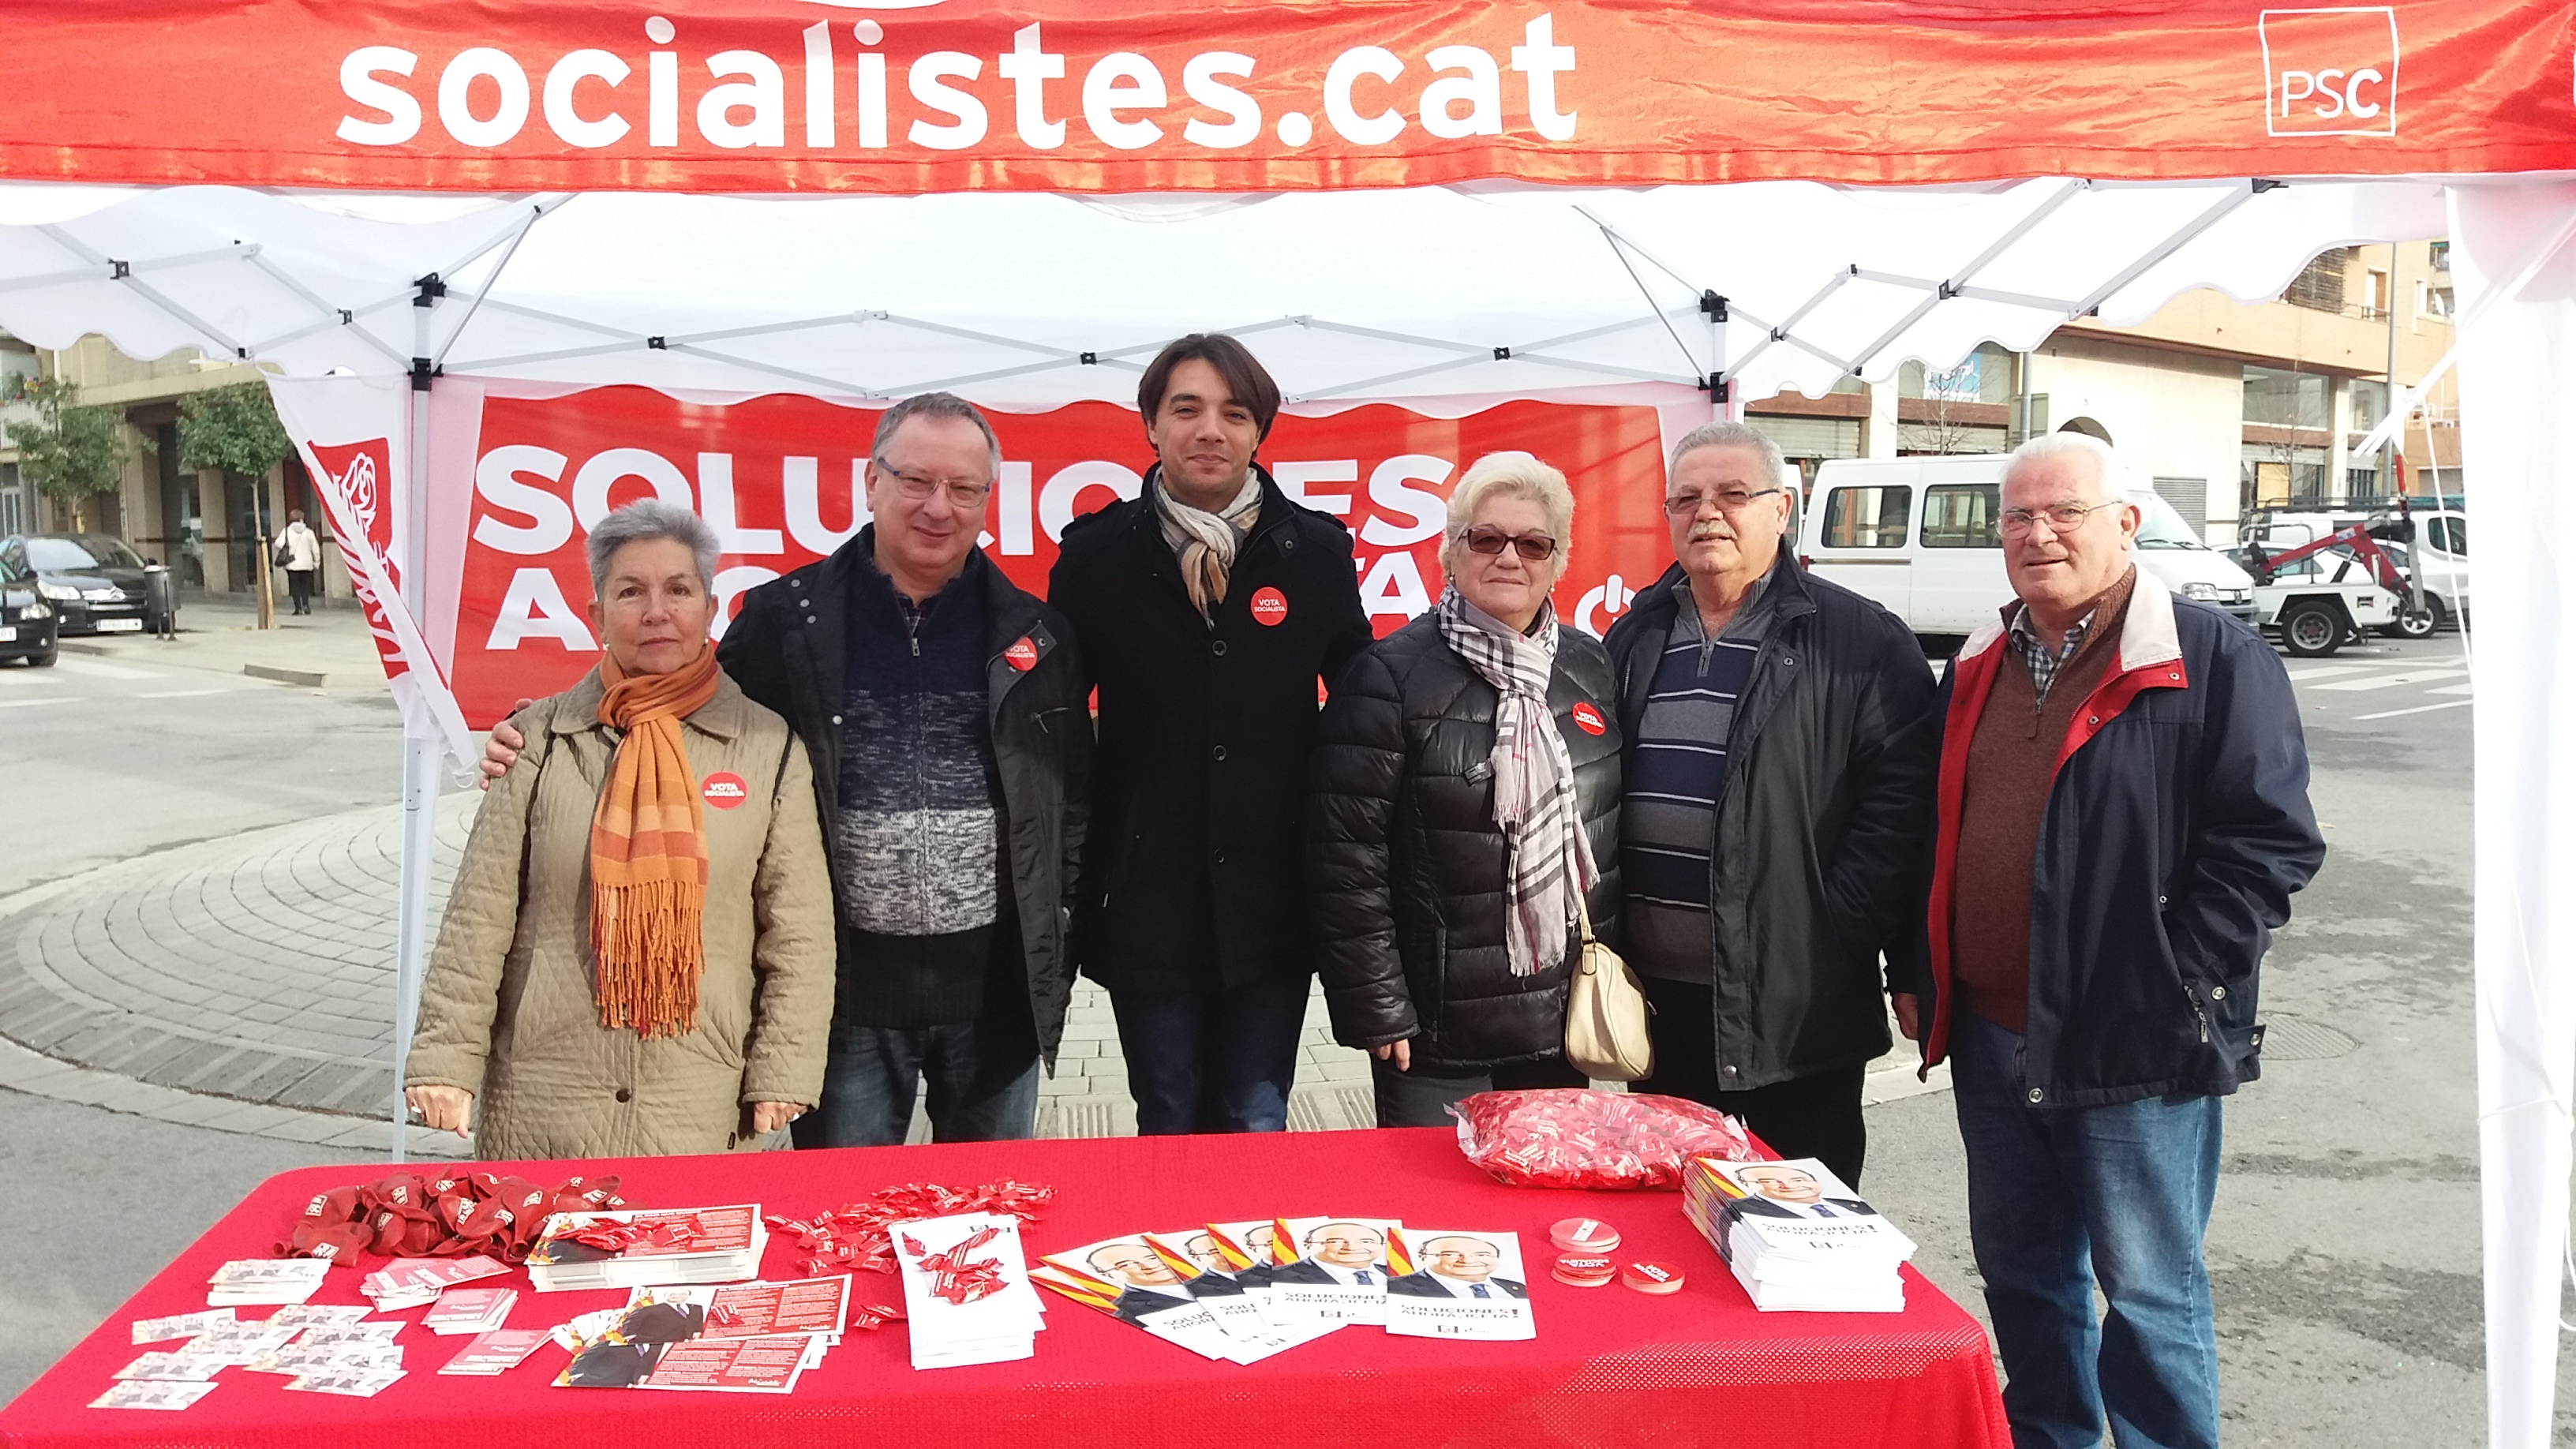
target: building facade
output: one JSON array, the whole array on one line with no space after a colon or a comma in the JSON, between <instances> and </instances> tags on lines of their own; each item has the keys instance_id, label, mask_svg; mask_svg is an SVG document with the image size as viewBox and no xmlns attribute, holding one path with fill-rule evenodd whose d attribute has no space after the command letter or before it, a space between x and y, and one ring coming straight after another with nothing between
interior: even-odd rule
<instances>
[{"instance_id":1,"label":"building facade","mask_svg":"<svg viewBox=\"0 0 2576 1449\"><path fill-rule=\"evenodd\" d=\"M1947 373L1909 362L1886 384L1847 379L1822 399L1788 393L1747 403L1747 419L1773 437L1808 476L1826 459L2004 451L2033 433L2071 427L2110 440L2214 545L2235 543L2240 523L2258 509L2354 504L2394 496L2461 492L2455 384L2446 376L2400 435L2396 468L2352 451L2388 408L2391 378L2411 386L2450 348L2452 308L2446 242L2334 249L2311 261L2279 298L2249 304L2206 289L2182 294L2140 326L2117 329L2088 318L2070 322L2027 354L1988 344Z\"/></svg>"},{"instance_id":2,"label":"building facade","mask_svg":"<svg viewBox=\"0 0 2576 1449\"><path fill-rule=\"evenodd\" d=\"M45 495L21 475L15 452L0 432L0 534L92 531L117 536L144 558L170 566L182 595L249 594L258 587L261 538L273 541L293 509L327 539L331 531L300 459L291 456L260 479L185 468L178 436L179 400L192 393L263 379L257 367L202 356L190 348L150 362L129 358L95 335L59 352L40 350L0 333L0 422L34 419L34 409L24 401L25 385L39 377L67 379L78 387L78 405L111 407L121 412L124 464L117 488L77 500ZM352 598L337 550L325 548L318 597L346 602ZM286 580L272 567L268 585L276 599L286 597Z\"/></svg>"}]
</instances>

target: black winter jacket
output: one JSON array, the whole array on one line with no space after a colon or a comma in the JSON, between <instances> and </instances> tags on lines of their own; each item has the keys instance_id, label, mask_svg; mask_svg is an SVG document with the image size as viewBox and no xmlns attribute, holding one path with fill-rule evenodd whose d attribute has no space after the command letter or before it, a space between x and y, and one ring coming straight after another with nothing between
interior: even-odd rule
<instances>
[{"instance_id":1,"label":"black winter jacket","mask_svg":"<svg viewBox=\"0 0 2576 1449\"><path fill-rule=\"evenodd\" d=\"M1415 1067L1458 1076L1561 1055L1569 968L1581 942L1571 938L1566 958L1523 978L1510 974L1506 944L1506 843L1493 818L1492 748L1499 694L1442 639L1435 616L1424 615L1362 655L1341 678L1322 717L1307 815L1307 876L1321 972L1336 1038L1347 1047L1370 1048L1409 1038ZM1570 627L1561 630L1548 699L1574 765L1579 811L1600 873L1586 898L1598 926L1612 925L1621 901L1618 868L1621 747L1610 658L1596 640Z\"/></svg>"},{"instance_id":2,"label":"black winter jacket","mask_svg":"<svg viewBox=\"0 0 2576 1449\"><path fill-rule=\"evenodd\" d=\"M1051 1070L1069 1006L1073 975L1068 929L1086 834L1092 754L1084 669L1072 633L1056 610L1016 586L980 550L970 554L958 582L983 591L987 627L985 646L989 720L1002 792L1002 823L1034 1023ZM841 717L846 699L847 627L852 571L871 566L875 530L871 524L828 557L749 591L718 648L719 663L748 697L780 713L809 750L821 819L833 821L840 811ZM838 831L825 827L836 896L843 878ZM1011 656L1023 640L1036 655L1025 669Z\"/></svg>"},{"instance_id":3,"label":"black winter jacket","mask_svg":"<svg viewBox=\"0 0 2576 1449\"><path fill-rule=\"evenodd\" d=\"M2251 628L2210 606L2174 597L2149 574L2139 571L2114 662L2074 716L2061 749L2033 858L2028 1007L2022 1066L2030 1104L2041 1107L2109 1105L2177 1092L2223 1095L2260 1076L2259 965L2296 892L2319 870L2327 850L2308 798L2309 770L2297 701L2280 657ZM2025 667L1997 622L1969 639L1943 680L1937 809L1926 805L1925 828L1937 831L1924 913L1921 968L1893 984L1923 997L1925 1069L1943 1060L1956 1012L1950 965L1953 882L1970 744L1999 669Z\"/></svg>"},{"instance_id":4,"label":"black winter jacket","mask_svg":"<svg viewBox=\"0 0 2576 1449\"><path fill-rule=\"evenodd\" d=\"M1938 745L1932 673L1913 634L1885 608L1807 572L1785 553L1768 578L1774 618L1733 717L1712 857L1712 990L1717 1072L1728 1091L1762 1087L1872 1060L1889 1047L1880 953L1910 953L1921 938L1913 927ZM1618 671L1621 728L1633 740L1677 612L1675 564L1612 627L1606 643Z\"/></svg>"},{"instance_id":5,"label":"black winter jacket","mask_svg":"<svg viewBox=\"0 0 2576 1449\"><path fill-rule=\"evenodd\" d=\"M1079 519L1065 531L1048 596L1070 622L1098 692L1098 767L1092 838L1075 924L1083 972L1113 990L1204 992L1311 970L1300 864L1299 823L1317 716L1317 689L1373 640L1359 597L1350 534L1337 519L1290 502L1264 473L1258 521L1240 549L1212 625L1196 612L1146 494Z\"/></svg>"}]
</instances>

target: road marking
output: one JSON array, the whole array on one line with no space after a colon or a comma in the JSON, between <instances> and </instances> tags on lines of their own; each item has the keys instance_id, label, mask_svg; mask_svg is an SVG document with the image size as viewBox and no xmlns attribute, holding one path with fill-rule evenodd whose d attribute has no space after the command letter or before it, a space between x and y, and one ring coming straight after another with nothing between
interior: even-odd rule
<instances>
[{"instance_id":1,"label":"road marking","mask_svg":"<svg viewBox=\"0 0 2576 1449\"><path fill-rule=\"evenodd\" d=\"M2427 694L2467 694L2472 692L2478 687L2473 684L2447 684L2438 689L2430 689L2423 691Z\"/></svg>"},{"instance_id":2,"label":"road marking","mask_svg":"<svg viewBox=\"0 0 2576 1449\"><path fill-rule=\"evenodd\" d=\"M2357 721L2375 720L2468 706L2475 702L2469 699L2457 699L2429 705L2362 715L2355 717Z\"/></svg>"},{"instance_id":3,"label":"road marking","mask_svg":"<svg viewBox=\"0 0 2576 1449\"><path fill-rule=\"evenodd\" d=\"M2466 669L2413 670L2387 675L2325 683L2315 686L2321 691L2364 692L2453 678L2466 674Z\"/></svg>"},{"instance_id":4,"label":"road marking","mask_svg":"<svg viewBox=\"0 0 2576 1449\"><path fill-rule=\"evenodd\" d=\"M2289 670L2287 677L2295 683L2341 674L2353 673L2379 666L2347 664L2304 668Z\"/></svg>"},{"instance_id":5,"label":"road marking","mask_svg":"<svg viewBox=\"0 0 2576 1449\"><path fill-rule=\"evenodd\" d=\"M151 700L197 698L245 691L231 688L206 688L202 689L143 692L132 697Z\"/></svg>"},{"instance_id":6,"label":"road marking","mask_svg":"<svg viewBox=\"0 0 2576 1449\"><path fill-rule=\"evenodd\" d=\"M74 702L77 696L54 696L46 697L4 700L0 700L0 708L24 707Z\"/></svg>"},{"instance_id":7,"label":"road marking","mask_svg":"<svg viewBox=\"0 0 2576 1449\"><path fill-rule=\"evenodd\" d=\"M85 675L103 678L126 679L158 679L168 677L162 672L94 661L65 658L59 661L55 667L73 675Z\"/></svg>"}]
</instances>

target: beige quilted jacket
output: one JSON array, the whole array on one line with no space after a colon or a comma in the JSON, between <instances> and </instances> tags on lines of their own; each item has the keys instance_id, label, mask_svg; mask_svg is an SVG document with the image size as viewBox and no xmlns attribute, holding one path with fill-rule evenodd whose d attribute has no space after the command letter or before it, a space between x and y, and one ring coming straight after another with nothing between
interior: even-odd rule
<instances>
[{"instance_id":1,"label":"beige quilted jacket","mask_svg":"<svg viewBox=\"0 0 2576 1449\"><path fill-rule=\"evenodd\" d=\"M721 678L714 699L684 720L685 749L702 788L721 775L704 811L711 870L703 921L705 969L694 1031L647 1042L630 1029L601 1027L593 994L588 861L590 823L617 737L594 719L603 688L595 670L567 692L534 703L512 718L529 745L482 799L427 972L405 1083L473 1090L475 1145L481 1158L561 1158L706 1153L749 1148L747 1104L768 1099L813 1106L819 1099L835 992L836 948L831 889L808 758L782 719Z\"/></svg>"}]
</instances>

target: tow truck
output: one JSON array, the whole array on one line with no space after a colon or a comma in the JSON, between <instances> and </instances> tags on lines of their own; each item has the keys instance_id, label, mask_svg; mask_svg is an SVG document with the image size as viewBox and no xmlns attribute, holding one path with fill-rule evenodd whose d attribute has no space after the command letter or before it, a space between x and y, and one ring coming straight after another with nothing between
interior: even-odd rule
<instances>
[{"instance_id":1,"label":"tow truck","mask_svg":"<svg viewBox=\"0 0 2576 1449\"><path fill-rule=\"evenodd\" d=\"M2245 568L2253 576L2257 627L2277 633L2286 652L2297 658L2327 657L2361 637L2361 631L2394 625L2405 638L2430 636L2437 620L2395 561L2380 545L2373 527L2403 528L2394 522L2378 525L2358 521L2293 547L2273 552L2257 540L2243 550Z\"/></svg>"}]
</instances>

